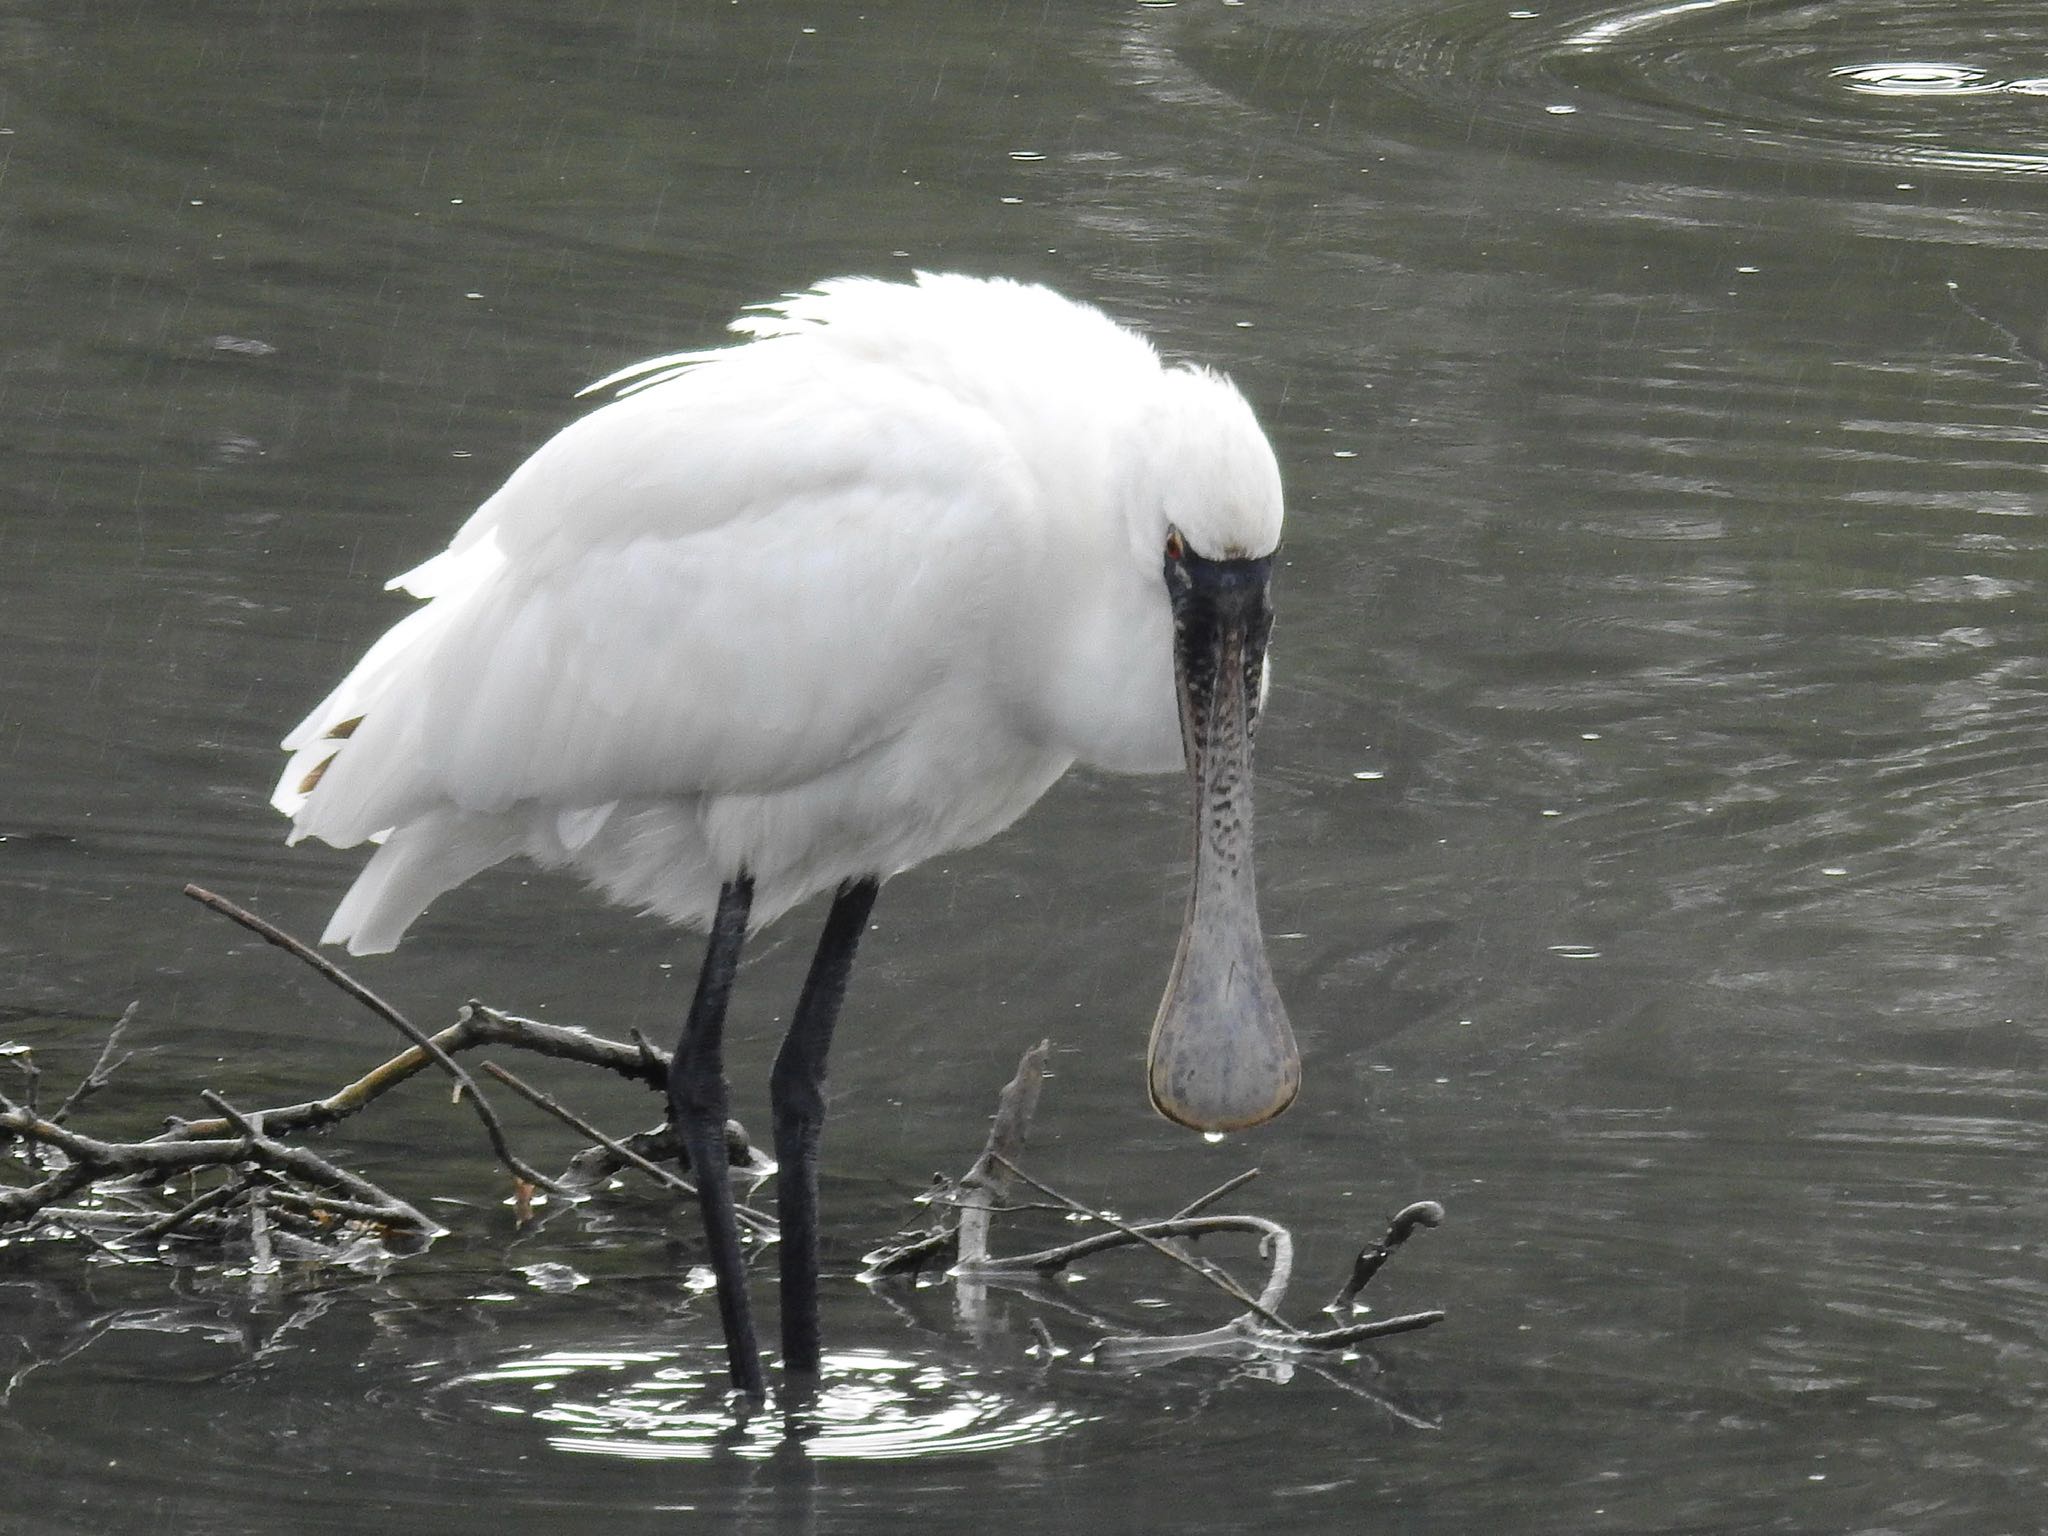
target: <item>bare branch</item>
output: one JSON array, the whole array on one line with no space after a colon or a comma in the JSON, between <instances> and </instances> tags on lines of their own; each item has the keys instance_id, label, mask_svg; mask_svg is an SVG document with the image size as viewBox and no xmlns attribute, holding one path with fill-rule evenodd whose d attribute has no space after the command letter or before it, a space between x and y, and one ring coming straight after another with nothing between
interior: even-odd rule
<instances>
[{"instance_id":1,"label":"bare branch","mask_svg":"<svg viewBox=\"0 0 2048 1536\"><path fill-rule=\"evenodd\" d=\"M1053 1273L1100 1252L1147 1243L1147 1239L1163 1240L1225 1232L1248 1232L1268 1241L1286 1235L1283 1227L1265 1218L1248 1215L1227 1215L1180 1217L1127 1225L1103 1213L1089 1211L1088 1216L1108 1222L1113 1229L1052 1248L988 1260L983 1268L991 1275L1028 1272L1042 1274Z\"/></svg>"},{"instance_id":2,"label":"bare branch","mask_svg":"<svg viewBox=\"0 0 2048 1536\"><path fill-rule=\"evenodd\" d=\"M516 1176L551 1192L567 1195L555 1182L523 1162L511 1148L498 1117L469 1074L431 1038L381 997L296 938L234 903L196 885L187 884L184 894L235 921L267 942L298 958L393 1026L455 1081L459 1096L469 1098L500 1161Z\"/></svg>"},{"instance_id":3,"label":"bare branch","mask_svg":"<svg viewBox=\"0 0 2048 1536\"><path fill-rule=\"evenodd\" d=\"M403 1200L389 1194L366 1179L341 1168L306 1149L278 1143L264 1131L259 1119L245 1116L212 1090L202 1090L200 1097L242 1130L250 1161L292 1173L307 1181L324 1185L380 1211L383 1222L422 1234L439 1234L443 1229Z\"/></svg>"},{"instance_id":4,"label":"bare branch","mask_svg":"<svg viewBox=\"0 0 2048 1536\"><path fill-rule=\"evenodd\" d=\"M135 1247L180 1234L247 1252L259 1284L302 1254L346 1264L376 1257L394 1235L431 1240L441 1229L411 1204L285 1138L347 1119L431 1067L446 1074L471 1104L523 1197L540 1187L575 1196L513 1155L498 1116L455 1056L485 1044L590 1066L664 1093L671 1060L636 1031L623 1042L498 1011L472 999L448 1028L428 1036L382 998L301 942L225 899L194 886L186 893L302 961L407 1037L408 1047L322 1099L246 1112L207 1090L212 1118L178 1121L144 1142L113 1142L85 1135L62 1124L129 1059L119 1049L133 1006L116 1022L91 1069L55 1113L44 1116L34 1101L36 1063L26 1047L4 1051L26 1076L30 1102L21 1105L0 1092L0 1144L13 1142L7 1164L39 1182L0 1185L0 1224L29 1221L70 1232L134 1263ZM1227 1294L1240 1310L1224 1325L1196 1333L1100 1338L1092 1358L1138 1363L1192 1355L1313 1360L1360 1343L1434 1325L1444 1313L1423 1311L1309 1331L1288 1323L1278 1312L1291 1278L1294 1239L1284 1226L1255 1215L1213 1214L1211 1208L1257 1175L1250 1169L1187 1204L1165 1220L1127 1221L1064 1195L1019 1167L1046 1073L1050 1043L1026 1051L996 1108L982 1152L957 1184L939 1180L937 1225L870 1255L870 1277L953 1255L958 1319L976 1337L999 1321L985 1307L988 1286L1044 1277L1090 1255L1131 1246L1147 1246ZM694 1186L664 1164L681 1158L670 1127L615 1138L493 1060L480 1069L592 1144L571 1163L571 1175L584 1187L630 1166L680 1194ZM1025 1209L1078 1213L1108 1229L1030 1254L991 1256L993 1217ZM1361 1251L1330 1310L1342 1314L1412 1232L1443 1220L1443 1208L1425 1200L1400 1211L1380 1242ZM1231 1231L1256 1238L1270 1271L1257 1297L1224 1270L1191 1251L1193 1238ZM757 1173L768 1167L735 1122L727 1124L730 1163ZM1117 1325L1066 1297L1034 1289L1040 1303L1102 1328ZM743 1207L739 1217L758 1233L773 1234L773 1221ZM1013 1184L1029 1186L1052 1204L1021 1204L1010 1195ZM1036 1348L1047 1361L1059 1351L1039 1320ZM698 1177L731 1177L731 1169L694 1170Z\"/></svg>"},{"instance_id":5,"label":"bare branch","mask_svg":"<svg viewBox=\"0 0 2048 1536\"><path fill-rule=\"evenodd\" d=\"M473 1001L463 1006L456 1023L431 1036L431 1042L448 1056L483 1045L501 1045L608 1070L632 1080L647 1082L641 1055L631 1047L577 1029L509 1015ZM324 1099L266 1110L264 1123L276 1134L331 1125L362 1110L379 1097L435 1064L431 1054L415 1046L384 1062ZM160 1139L171 1140L220 1135L230 1128L223 1120L182 1121ZM665 1068L653 1086L665 1087Z\"/></svg>"},{"instance_id":6,"label":"bare branch","mask_svg":"<svg viewBox=\"0 0 2048 1536\"><path fill-rule=\"evenodd\" d=\"M1336 1329L1300 1333L1295 1342L1307 1347L1322 1349L1341 1348L1367 1340L1425 1328L1443 1321L1447 1315L1443 1310L1433 1309L1425 1311L1376 1320Z\"/></svg>"},{"instance_id":7,"label":"bare branch","mask_svg":"<svg viewBox=\"0 0 2048 1536\"><path fill-rule=\"evenodd\" d=\"M0 1047L0 1059L14 1066L24 1079L23 1104L32 1113L39 1113L40 1070L35 1061L33 1049L26 1045L11 1043ZM0 1102L12 1107L12 1100L0 1094Z\"/></svg>"}]
</instances>

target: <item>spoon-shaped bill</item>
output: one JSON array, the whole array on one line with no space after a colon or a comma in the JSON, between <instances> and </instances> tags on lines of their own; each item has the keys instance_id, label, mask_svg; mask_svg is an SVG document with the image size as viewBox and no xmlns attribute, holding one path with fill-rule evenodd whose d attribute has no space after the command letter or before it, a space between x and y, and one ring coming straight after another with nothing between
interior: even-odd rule
<instances>
[{"instance_id":1,"label":"spoon-shaped bill","mask_svg":"<svg viewBox=\"0 0 2048 1536\"><path fill-rule=\"evenodd\" d=\"M1251 744L1271 618L1267 597L1271 558L1209 561L1189 553L1169 564L1183 739L1193 793L1195 845L1190 894L1181 939L1149 1044L1148 1073L1152 1104L1167 1118L1203 1132L1242 1129L1274 1118L1292 1103L1300 1084L1299 1053L1270 972L1257 910L1252 850Z\"/></svg>"}]
</instances>

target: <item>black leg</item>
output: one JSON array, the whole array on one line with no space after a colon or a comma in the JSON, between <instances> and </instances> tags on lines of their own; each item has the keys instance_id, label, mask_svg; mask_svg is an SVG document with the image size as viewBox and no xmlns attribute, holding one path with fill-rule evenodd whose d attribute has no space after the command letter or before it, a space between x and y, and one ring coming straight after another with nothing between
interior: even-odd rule
<instances>
[{"instance_id":1,"label":"black leg","mask_svg":"<svg viewBox=\"0 0 2048 1536\"><path fill-rule=\"evenodd\" d=\"M690 1013L671 1065L667 1088L671 1117L685 1149L698 1190L734 1387L757 1401L765 1397L763 1372L749 1307L728 1167L726 1129L728 1097L722 1055L725 1014L747 929L753 886L745 873L722 887Z\"/></svg>"},{"instance_id":2,"label":"black leg","mask_svg":"<svg viewBox=\"0 0 2048 1536\"><path fill-rule=\"evenodd\" d=\"M823 1089L827 1056L854 957L880 884L873 877L843 883L835 897L798 1004L773 1068L771 1090L779 1195L782 1341L784 1372L814 1377L819 1372L817 1172L818 1148L825 1115Z\"/></svg>"}]
</instances>

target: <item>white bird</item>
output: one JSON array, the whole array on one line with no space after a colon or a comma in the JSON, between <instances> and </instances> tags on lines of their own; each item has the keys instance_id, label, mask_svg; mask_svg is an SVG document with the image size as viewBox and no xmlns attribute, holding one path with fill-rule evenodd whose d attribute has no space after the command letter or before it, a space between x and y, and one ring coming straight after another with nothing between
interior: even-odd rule
<instances>
[{"instance_id":1,"label":"white bird","mask_svg":"<svg viewBox=\"0 0 2048 1536\"><path fill-rule=\"evenodd\" d=\"M1149 1047L1149 1093L1162 1114L1202 1130L1238 1129L1276 1116L1296 1095L1299 1058L1264 955L1251 864L1250 744L1266 673L1268 587L1283 514L1276 459L1242 395L1212 371L1164 364L1148 341L1091 308L1017 282L924 273L911 283L839 278L741 317L741 344L656 358L590 386L619 394L542 445L458 531L448 549L390 584L430 601L389 630L284 743L291 756L274 798L298 838L379 843L323 935L357 953L388 951L435 897L513 855L576 871L611 899L711 933L669 1084L670 1111L698 1177L734 1385L756 1399L764 1393L724 1165L723 1013L744 936L819 891L837 892L771 1082L780 1181L783 1368L802 1377L817 1373L815 1178L826 1051L855 950L880 882L932 856L978 844L1013 823L1075 762L1117 772L1187 771L1192 785L1196 846L1186 921Z\"/></svg>"}]
</instances>

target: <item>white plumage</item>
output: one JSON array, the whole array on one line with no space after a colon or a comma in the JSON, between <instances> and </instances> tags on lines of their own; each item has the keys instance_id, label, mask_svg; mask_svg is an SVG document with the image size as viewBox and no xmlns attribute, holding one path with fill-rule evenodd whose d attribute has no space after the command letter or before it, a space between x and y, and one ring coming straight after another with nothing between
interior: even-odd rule
<instances>
[{"instance_id":1,"label":"white plumage","mask_svg":"<svg viewBox=\"0 0 2048 1536\"><path fill-rule=\"evenodd\" d=\"M447 550L391 584L428 601L389 631L284 742L291 756L274 798L294 830L342 847L381 840L323 936L358 953L388 950L437 895L513 855L577 871L614 900L701 927L736 872L752 875L756 927L813 893L982 841L1013 822L1076 760L1116 771L1168 771L1185 762L1162 548L1174 532L1212 561L1271 554L1281 527L1280 481L1270 448L1235 388L1204 370L1165 366L1143 338L1039 286L926 274L910 284L838 279L741 319L742 344L651 361L604 382L627 389L544 444L462 527Z\"/></svg>"},{"instance_id":2,"label":"white plumage","mask_svg":"<svg viewBox=\"0 0 2048 1536\"><path fill-rule=\"evenodd\" d=\"M1254 1125L1283 1111L1300 1085L1299 1056L1263 950L1251 858L1251 744L1264 675L1281 492L1271 450L1236 390L1201 369L1167 368L1140 337L1040 287L926 275L911 284L839 279L741 320L742 345L656 359L603 382L625 389L538 450L434 558L394 583L428 601L391 630L285 742L292 755L274 800L304 835L343 845L382 840L324 934L360 953L391 948L436 895L512 855L575 869L614 899L710 929L703 967L666 1079L670 1122L689 1166L703 1176L725 1156L724 1016L746 933L816 891L837 888L770 1080L780 1190L783 1369L798 1378L819 1373L817 1169L827 1055L855 952L882 880L927 857L981 841L1014 821L1076 760L1119 771L1187 770L1196 832L1187 915L1147 1053L1151 1102L1181 1124L1218 1130ZM697 1178L733 1386L758 1400L765 1388L728 1180Z\"/></svg>"}]
</instances>

